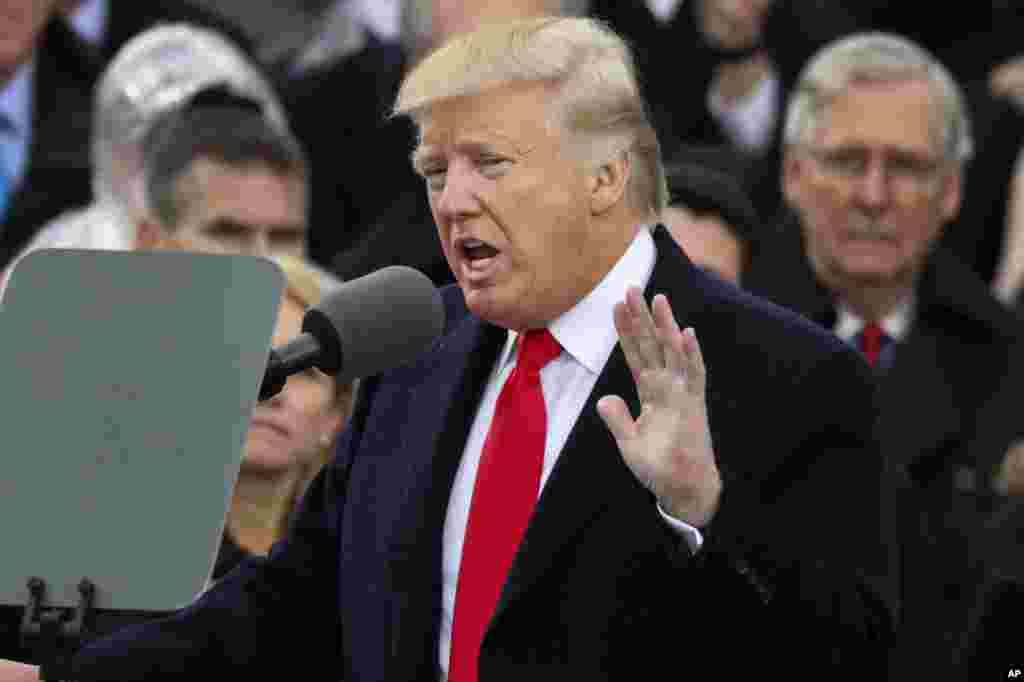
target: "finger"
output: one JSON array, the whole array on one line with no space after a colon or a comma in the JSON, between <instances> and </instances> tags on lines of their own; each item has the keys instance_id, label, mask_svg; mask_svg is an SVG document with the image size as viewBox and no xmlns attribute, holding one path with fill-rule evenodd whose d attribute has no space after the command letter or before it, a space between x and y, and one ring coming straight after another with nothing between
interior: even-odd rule
<instances>
[{"instance_id":1,"label":"finger","mask_svg":"<svg viewBox=\"0 0 1024 682\"><path fill-rule=\"evenodd\" d=\"M693 327L687 327L683 333L684 341L683 345L684 369L687 380L687 388L695 395L703 396L706 388L706 368L698 340Z\"/></svg>"},{"instance_id":2,"label":"finger","mask_svg":"<svg viewBox=\"0 0 1024 682\"><path fill-rule=\"evenodd\" d=\"M662 349L666 367L672 375L685 375L684 341L682 333L666 296L659 294L653 299L653 315L663 347Z\"/></svg>"},{"instance_id":3,"label":"finger","mask_svg":"<svg viewBox=\"0 0 1024 682\"><path fill-rule=\"evenodd\" d=\"M597 411L617 443L621 444L634 438L637 432L636 422L632 417L625 402L619 396L603 396L596 404Z\"/></svg>"},{"instance_id":4,"label":"finger","mask_svg":"<svg viewBox=\"0 0 1024 682\"><path fill-rule=\"evenodd\" d=\"M660 368L664 366L664 356L654 321L649 308L639 289L632 286L627 292L626 301L632 317L632 326L638 350L646 368Z\"/></svg>"},{"instance_id":5,"label":"finger","mask_svg":"<svg viewBox=\"0 0 1024 682\"><path fill-rule=\"evenodd\" d=\"M635 383L638 383L640 374L644 369L644 364L633 331L633 319L626 302L619 302L613 308L613 317L621 346Z\"/></svg>"}]
</instances>

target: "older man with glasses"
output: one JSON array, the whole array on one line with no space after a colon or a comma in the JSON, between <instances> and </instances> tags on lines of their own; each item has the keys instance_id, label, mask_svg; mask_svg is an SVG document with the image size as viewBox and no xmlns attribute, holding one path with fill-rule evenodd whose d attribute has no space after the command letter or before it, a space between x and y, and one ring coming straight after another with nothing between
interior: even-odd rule
<instances>
[{"instance_id":1,"label":"older man with glasses","mask_svg":"<svg viewBox=\"0 0 1024 682\"><path fill-rule=\"evenodd\" d=\"M1023 435L1016 392L1023 386L1019 323L991 297L985 284L960 261L936 245L944 227L958 215L972 138L960 90L943 66L922 48L896 36L864 33L827 46L805 68L788 107L782 188L796 219L767 240L744 280L746 287L810 317L862 351L878 378L881 408L877 429L891 477L886 494L893 494L889 523L903 549L898 572L902 601L901 642L893 654L897 671L908 665L915 678L949 679L956 664L950 653L964 627L967 606L983 569L977 545L983 527L1004 502L995 478L1001 461Z\"/></svg>"}]
</instances>

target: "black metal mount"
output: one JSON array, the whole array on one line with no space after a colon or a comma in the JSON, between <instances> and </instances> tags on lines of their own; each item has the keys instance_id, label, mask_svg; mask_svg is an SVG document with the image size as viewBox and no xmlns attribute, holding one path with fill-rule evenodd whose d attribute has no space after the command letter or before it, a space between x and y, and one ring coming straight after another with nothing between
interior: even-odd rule
<instances>
[{"instance_id":1,"label":"black metal mount","mask_svg":"<svg viewBox=\"0 0 1024 682\"><path fill-rule=\"evenodd\" d=\"M20 630L23 644L34 651L36 661L40 666L40 679L46 682L69 682L71 659L88 637L93 625L96 587L89 579L83 578L78 585L79 599L77 607L67 609L45 607L46 583L41 578L33 577L28 580L29 599L24 614Z\"/></svg>"}]
</instances>

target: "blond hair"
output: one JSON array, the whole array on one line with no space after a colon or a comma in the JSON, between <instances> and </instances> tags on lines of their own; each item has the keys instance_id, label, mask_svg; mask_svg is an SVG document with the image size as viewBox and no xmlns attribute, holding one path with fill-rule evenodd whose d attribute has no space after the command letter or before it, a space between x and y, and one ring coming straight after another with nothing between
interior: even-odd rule
<instances>
[{"instance_id":1,"label":"blond hair","mask_svg":"<svg viewBox=\"0 0 1024 682\"><path fill-rule=\"evenodd\" d=\"M971 158L973 147L969 119L960 89L946 68L928 52L910 41L898 36L875 32L851 36L825 47L809 61L800 76L787 110L784 135L787 145L806 143L819 125L822 113L832 100L854 83L886 83L919 80L929 81L935 94L935 121L941 151L947 160L961 162Z\"/></svg>"},{"instance_id":2,"label":"blond hair","mask_svg":"<svg viewBox=\"0 0 1024 682\"><path fill-rule=\"evenodd\" d=\"M271 258L281 269L285 277L285 296L304 308L318 305L326 292L342 284L341 280L304 259L287 255L278 255ZM302 495L319 472L329 462L332 452L332 444L325 444L320 450L299 473L293 493L291 508L296 507ZM333 409L338 410L346 421L351 414L357 382L340 383L332 377L334 389L332 395ZM285 517L279 530L279 535L283 535L291 518Z\"/></svg>"},{"instance_id":3,"label":"blond hair","mask_svg":"<svg viewBox=\"0 0 1024 682\"><path fill-rule=\"evenodd\" d=\"M639 89L633 57L625 42L602 23L590 18L566 17L542 17L534 19L484 25L477 30L456 36L422 60L403 81L394 108L394 115L408 115L418 122L437 103L455 97L472 95L515 82L542 82L556 85L557 93L551 102L548 122L552 129L567 134L571 146L579 152L582 160L595 168L622 154L629 154L630 172L626 201L646 218L655 218L666 205L668 195L658 142Z\"/></svg>"}]
</instances>

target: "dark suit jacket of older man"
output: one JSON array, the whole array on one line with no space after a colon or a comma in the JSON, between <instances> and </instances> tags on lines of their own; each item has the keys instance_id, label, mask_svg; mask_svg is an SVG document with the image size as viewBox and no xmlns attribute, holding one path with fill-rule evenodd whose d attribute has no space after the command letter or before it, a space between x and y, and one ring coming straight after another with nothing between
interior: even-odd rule
<instances>
[{"instance_id":1,"label":"dark suit jacket of older man","mask_svg":"<svg viewBox=\"0 0 1024 682\"><path fill-rule=\"evenodd\" d=\"M1024 380L1024 338L1019 320L993 298L979 277L951 253L941 247L935 250L917 284L914 319L907 337L896 346L888 369L878 374L880 415L878 439L898 492L887 524L898 529L901 552L901 633L895 655L897 670L939 679L961 679L950 672L958 663L953 656L967 623L967 612L986 571L985 561L996 560L985 543L986 531L1006 502L993 488L993 478L1010 446L1024 437L1020 395ZM792 309L831 329L836 322L832 296L817 282L804 253L799 227L790 215L763 244L743 282L752 291ZM1013 546L1002 551L1020 553ZM1014 561L1006 555L998 563Z\"/></svg>"},{"instance_id":2,"label":"dark suit jacket of older man","mask_svg":"<svg viewBox=\"0 0 1024 682\"><path fill-rule=\"evenodd\" d=\"M694 557L661 518L651 495L627 469L614 441L594 408L597 397L616 392L636 410L638 398L621 349L615 348L544 489L481 647L481 680L641 679L671 669L677 679L710 665L726 677L786 673L789 680L843 671L880 679L890 632L889 612L872 579L886 570L887 557L880 540L878 502L881 460L872 439L875 411L869 369L851 350L803 320L704 275L687 260L663 227L656 231L657 262L646 293L666 292L681 323L698 329L707 366L710 423L726 491L704 545ZM417 362L366 381L335 457L313 486L289 537L275 548L270 559L246 562L188 609L167 620L122 632L79 653L75 679L154 680L182 675L223 677L262 673L293 678L298 670L346 680L437 680L441 595L442 531L450 490L478 401L507 332L468 314L459 288L444 289L448 330Z\"/></svg>"}]
</instances>

